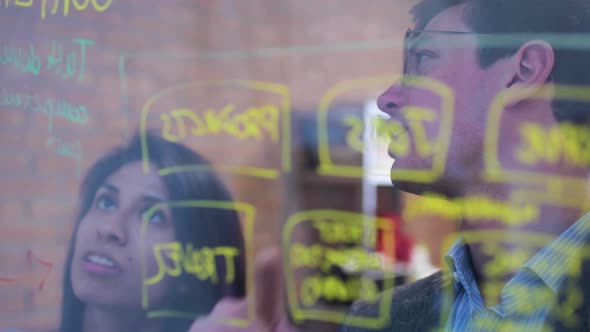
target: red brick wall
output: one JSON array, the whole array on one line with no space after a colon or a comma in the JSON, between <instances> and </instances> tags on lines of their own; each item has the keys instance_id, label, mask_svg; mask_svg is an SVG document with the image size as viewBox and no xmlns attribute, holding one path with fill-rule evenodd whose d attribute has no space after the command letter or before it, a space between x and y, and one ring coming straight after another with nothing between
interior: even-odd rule
<instances>
[{"instance_id":1,"label":"red brick wall","mask_svg":"<svg viewBox=\"0 0 590 332\"><path fill-rule=\"evenodd\" d=\"M0 0L0 55L6 63L6 49L34 50L43 65L37 74L20 70L13 64L0 64L0 104L7 95L37 96L85 106L88 111L88 123L80 125L55 116L50 129L48 116L20 105L0 105L0 275L0 314L0 328L11 326L46 328L56 326L59 309L64 250L70 235L80 176L95 159L137 129L142 107L148 98L163 89L188 82L215 80L252 80L278 83L288 87L291 109L296 111L313 111L326 91L343 80L395 72L399 68L401 35L408 22L407 12L412 0L370 0L257 0L179 1L114 0L105 12L96 12L91 6L79 12L70 2L68 16L62 14L67 0L47 0L44 19L40 0ZM263 140L241 141L225 136L185 140L187 144L202 152L218 165L231 164L279 169L281 176L275 179L260 179L224 172L224 176L236 199L257 207L255 247L259 248L278 242L285 206L293 197L285 190L281 157L283 142L289 137L282 134L278 143ZM276 95L226 87L193 90L171 101L203 110L232 102L241 107L281 102ZM78 72L64 79L47 67L52 41L62 46L64 54L74 51L79 62L81 47L72 41L77 38L93 40L86 48L84 76ZM79 142L82 154L79 167L76 160L56 153L63 143ZM367 97L375 97L384 87L371 87L342 97L350 101L361 102ZM158 125L157 116L150 118L150 125ZM391 44L373 41L381 39L395 40ZM104 4L108 0L93 0L89 3ZM51 263L51 271L47 267L41 261ZM58 5L56 13L52 13L53 5Z\"/></svg>"}]
</instances>

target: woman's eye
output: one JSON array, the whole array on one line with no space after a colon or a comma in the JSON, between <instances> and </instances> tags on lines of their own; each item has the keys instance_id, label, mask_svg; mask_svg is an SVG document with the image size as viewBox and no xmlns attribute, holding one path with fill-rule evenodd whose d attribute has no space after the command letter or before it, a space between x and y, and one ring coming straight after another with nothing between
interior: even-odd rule
<instances>
[{"instance_id":1,"label":"woman's eye","mask_svg":"<svg viewBox=\"0 0 590 332\"><path fill-rule=\"evenodd\" d=\"M148 221L153 224L165 224L167 220L166 221L166 217L163 211L159 210L150 215ZM144 211L144 215L145 217L145 213Z\"/></svg>"},{"instance_id":2,"label":"woman's eye","mask_svg":"<svg viewBox=\"0 0 590 332\"><path fill-rule=\"evenodd\" d=\"M110 197L106 195L102 195L97 198L96 206L100 209L103 210L111 210L115 208L116 208L116 202Z\"/></svg>"}]
</instances>

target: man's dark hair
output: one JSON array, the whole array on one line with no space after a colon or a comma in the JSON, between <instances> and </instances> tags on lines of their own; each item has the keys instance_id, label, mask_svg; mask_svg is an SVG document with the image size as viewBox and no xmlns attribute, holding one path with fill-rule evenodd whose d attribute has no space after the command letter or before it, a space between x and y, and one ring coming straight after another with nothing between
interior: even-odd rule
<instances>
[{"instance_id":1,"label":"man's dark hair","mask_svg":"<svg viewBox=\"0 0 590 332\"><path fill-rule=\"evenodd\" d=\"M542 35L571 34L587 34L590 38L590 1L584 0L423 0L411 10L417 29L422 29L437 15L441 12L457 5L466 5L463 15L464 23L476 33L481 34L508 34L531 35L527 40L538 39L544 39ZM585 86L590 86L590 44L585 47L574 48L556 47L554 39L546 41L553 46L555 54L555 64L551 75L552 83ZM590 105L568 101L554 100L553 105L554 113L558 121L568 121L578 123L590 124ZM486 68L500 59L515 54L519 47L513 44L506 47L488 47L481 44L478 53L480 67Z\"/></svg>"}]
</instances>

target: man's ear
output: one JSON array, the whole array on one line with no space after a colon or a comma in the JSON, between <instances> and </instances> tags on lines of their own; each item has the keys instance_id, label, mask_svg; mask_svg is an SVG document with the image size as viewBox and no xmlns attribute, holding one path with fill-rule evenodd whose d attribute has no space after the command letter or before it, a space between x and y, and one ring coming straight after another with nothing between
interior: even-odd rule
<instances>
[{"instance_id":1,"label":"man's ear","mask_svg":"<svg viewBox=\"0 0 590 332\"><path fill-rule=\"evenodd\" d=\"M507 85L507 88L516 88L525 91L530 91L526 95L533 94L546 83L551 80L551 74L554 67L555 59L555 54L553 48L546 41L538 40L531 40L522 45L513 57L514 61L513 74L510 81Z\"/></svg>"}]
</instances>

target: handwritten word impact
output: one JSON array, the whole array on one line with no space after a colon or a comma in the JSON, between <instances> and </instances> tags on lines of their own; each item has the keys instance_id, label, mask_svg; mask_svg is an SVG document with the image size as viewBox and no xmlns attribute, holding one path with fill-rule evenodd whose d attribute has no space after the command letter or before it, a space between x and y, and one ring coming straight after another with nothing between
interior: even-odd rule
<instances>
[{"instance_id":1,"label":"handwritten word impact","mask_svg":"<svg viewBox=\"0 0 590 332\"><path fill-rule=\"evenodd\" d=\"M421 215L430 215L435 214L453 220L469 219L472 220L498 220L510 225L521 225L536 220L540 214L538 206L531 204L521 204L497 201L485 196L476 196L460 198L449 200L442 196L436 194L428 193L422 198L407 204L404 214L404 218L410 220Z\"/></svg>"},{"instance_id":2,"label":"handwritten word impact","mask_svg":"<svg viewBox=\"0 0 590 332\"><path fill-rule=\"evenodd\" d=\"M239 254L238 248L225 246L212 248L206 247L197 250L193 249L192 244L186 244L184 251L180 242L172 242L168 243L155 245L153 250L159 269L157 274L144 281L145 285L153 285L158 283L167 275L173 277L177 277L181 275L183 270L187 273L192 274L203 281L208 280L214 284L219 283L219 278L215 261L215 256L222 256L225 258L226 274L223 279L225 283L232 283L235 278L235 264L233 259ZM172 262L172 266L167 265L165 261L165 256L169 258Z\"/></svg>"},{"instance_id":3,"label":"handwritten word impact","mask_svg":"<svg viewBox=\"0 0 590 332\"><path fill-rule=\"evenodd\" d=\"M523 142L515 151L516 158L524 165L535 165L541 163L546 163L551 165L555 165L562 160L569 166L587 167L590 163L590 128L586 126L569 123L560 124L547 129L539 124L531 123L526 123L520 126L520 132Z\"/></svg>"},{"instance_id":4,"label":"handwritten word impact","mask_svg":"<svg viewBox=\"0 0 590 332\"><path fill-rule=\"evenodd\" d=\"M188 125L190 132L193 136L218 135L222 133L229 135L241 140L252 138L260 140L265 138L265 132L271 142L277 143L279 136L279 126L278 122L279 110L276 106L270 105L265 105L261 107L250 107L238 114L233 114L236 108L234 104L228 104L220 110L209 109L202 115L197 114L189 109L183 108L170 111L170 113L163 113L160 117L163 122L163 137L168 140L175 141L186 138L187 134L185 120L188 121ZM176 134L172 134L170 117L174 118L176 126Z\"/></svg>"},{"instance_id":5,"label":"handwritten word impact","mask_svg":"<svg viewBox=\"0 0 590 332\"><path fill-rule=\"evenodd\" d=\"M92 3L92 9L97 12L105 12L112 4L113 0L52 0L51 15L56 15L61 3L63 12L63 16L68 16L72 6L77 11L86 11L90 9L89 7ZM4 8L13 7L27 8L33 6L34 0L4 0ZM48 6L47 0L40 0L41 4L41 18L43 19L46 17Z\"/></svg>"},{"instance_id":6,"label":"handwritten word impact","mask_svg":"<svg viewBox=\"0 0 590 332\"><path fill-rule=\"evenodd\" d=\"M82 81L84 78L86 67L87 47L96 44L91 40L79 38L75 38L71 40L75 50L67 49L64 53L64 45L54 40L49 43L47 55L40 56L35 44L29 44L29 47L24 49L11 46L3 46L0 55L0 64L6 66L11 66L24 73L29 73L36 77L43 71L51 72L60 78L65 79L75 76L78 81Z\"/></svg>"}]
</instances>

